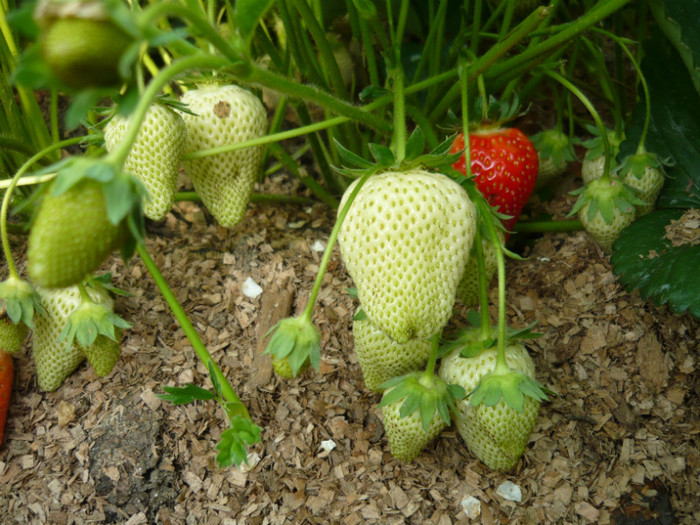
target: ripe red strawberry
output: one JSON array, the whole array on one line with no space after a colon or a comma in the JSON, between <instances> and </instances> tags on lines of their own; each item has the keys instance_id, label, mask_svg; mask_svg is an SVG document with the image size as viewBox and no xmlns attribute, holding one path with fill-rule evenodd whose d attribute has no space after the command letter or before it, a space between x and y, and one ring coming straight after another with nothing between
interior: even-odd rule
<instances>
[{"instance_id":1,"label":"ripe red strawberry","mask_svg":"<svg viewBox=\"0 0 700 525\"><path fill-rule=\"evenodd\" d=\"M6 420L11 396L14 370L11 356L0 348L0 444L2 444Z\"/></svg>"},{"instance_id":2,"label":"ripe red strawberry","mask_svg":"<svg viewBox=\"0 0 700 525\"><path fill-rule=\"evenodd\" d=\"M526 135L516 128L487 128L470 133L469 139L471 162L471 170L477 187L492 206L496 207L498 212L512 217L503 221L505 229L511 231L534 188L539 168L537 151ZM460 133L452 144L451 153L455 153L465 149L464 136ZM453 164L454 169L466 174L466 162L463 154L458 161Z\"/></svg>"}]
</instances>

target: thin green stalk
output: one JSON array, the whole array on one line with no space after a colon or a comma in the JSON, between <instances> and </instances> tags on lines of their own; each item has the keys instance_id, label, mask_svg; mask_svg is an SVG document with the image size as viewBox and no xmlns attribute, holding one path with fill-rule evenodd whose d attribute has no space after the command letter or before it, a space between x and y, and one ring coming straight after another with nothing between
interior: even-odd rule
<instances>
[{"instance_id":1,"label":"thin green stalk","mask_svg":"<svg viewBox=\"0 0 700 525\"><path fill-rule=\"evenodd\" d=\"M607 31L600 29L596 30L614 40L627 56L635 69L643 90L645 105L645 116L641 134L638 143L637 154L646 152L645 146L646 138L649 129L651 116L651 105L649 88L639 63L627 46L625 44L624 39Z\"/></svg>"},{"instance_id":2,"label":"thin green stalk","mask_svg":"<svg viewBox=\"0 0 700 525\"><path fill-rule=\"evenodd\" d=\"M336 93L343 99L348 99L347 91L340 71L323 29L318 22L313 11L308 4L306 0L292 0L295 7L301 16L316 45L322 61L326 68L331 85Z\"/></svg>"},{"instance_id":3,"label":"thin green stalk","mask_svg":"<svg viewBox=\"0 0 700 525\"><path fill-rule=\"evenodd\" d=\"M559 32L537 45L526 49L521 53L494 66L489 72L488 78L496 78L507 72L532 61L541 55L546 55L575 38L580 34L621 8L632 0L609 0L597 3L598 7L589 11L566 26Z\"/></svg>"},{"instance_id":4,"label":"thin green stalk","mask_svg":"<svg viewBox=\"0 0 700 525\"><path fill-rule=\"evenodd\" d=\"M608 179L609 181L610 176L609 172L611 163L611 148L606 129L599 114L593 105L583 92L560 74L550 70L543 71L552 78L560 83L578 98L584 106L588 109L598 128L600 133L605 156L602 179Z\"/></svg>"},{"instance_id":5,"label":"thin green stalk","mask_svg":"<svg viewBox=\"0 0 700 525\"><path fill-rule=\"evenodd\" d=\"M45 156L59 149L81 142L84 137L74 137L74 138L52 144L34 155L22 165L13 177L3 197L2 204L0 211L0 235L4 253L8 268L9 276L19 278L19 274L12 255L7 228L7 219L10 201L15 188L23 175L28 171L31 166Z\"/></svg>"},{"instance_id":6,"label":"thin green stalk","mask_svg":"<svg viewBox=\"0 0 700 525\"><path fill-rule=\"evenodd\" d=\"M521 233L550 233L576 231L580 231L584 229L582 223L577 220L563 220L559 221L541 221L519 222L514 225L514 232Z\"/></svg>"},{"instance_id":7,"label":"thin green stalk","mask_svg":"<svg viewBox=\"0 0 700 525\"><path fill-rule=\"evenodd\" d=\"M242 409L242 416L250 420L250 415L226 378L212 358L188 317L145 247L142 243L138 243L136 248L140 257L162 295L172 310L173 314L185 333L198 357L205 366L213 371L221 387L223 397L226 401L240 404Z\"/></svg>"},{"instance_id":8,"label":"thin green stalk","mask_svg":"<svg viewBox=\"0 0 700 525\"><path fill-rule=\"evenodd\" d=\"M431 337L431 349L428 362L425 369L423 373L423 378L429 381L432 380L435 373L436 362L437 362L439 351L439 346L441 335L439 332Z\"/></svg>"},{"instance_id":9,"label":"thin green stalk","mask_svg":"<svg viewBox=\"0 0 700 525\"><path fill-rule=\"evenodd\" d=\"M481 339L484 340L490 339L492 330L489 312L488 289L488 283L486 277L485 261L480 228L481 227L477 226L474 241L474 245L476 253L477 261L479 284L479 299L481 322L480 331L481 329ZM490 220L490 218L482 218L482 220ZM499 242L497 238L494 242Z\"/></svg>"},{"instance_id":10,"label":"thin green stalk","mask_svg":"<svg viewBox=\"0 0 700 525\"><path fill-rule=\"evenodd\" d=\"M404 160L406 152L406 133L407 135L405 116L405 98L403 86L403 70L400 64L400 56L397 49L396 56L398 62L392 70L391 75L393 83L392 87L394 99L393 134L392 141L395 157L398 163Z\"/></svg>"},{"instance_id":11,"label":"thin green stalk","mask_svg":"<svg viewBox=\"0 0 700 525\"><path fill-rule=\"evenodd\" d=\"M372 174L372 172L368 172L361 177L357 182L340 212L337 218L328 240L323 256L319 264L318 272L303 315L310 321L314 306L321 288L326 269L331 258L334 246L342 224L356 197L363 186Z\"/></svg>"},{"instance_id":12,"label":"thin green stalk","mask_svg":"<svg viewBox=\"0 0 700 525\"><path fill-rule=\"evenodd\" d=\"M536 29L549 12L547 8L541 7L530 15L520 24L502 41L495 44L484 54L471 64L469 77L470 81L477 77L492 64L525 38L529 34ZM436 106L429 118L434 121L447 110L459 95L460 91L459 85L454 85Z\"/></svg>"},{"instance_id":13,"label":"thin green stalk","mask_svg":"<svg viewBox=\"0 0 700 525\"><path fill-rule=\"evenodd\" d=\"M121 169L137 136L142 123L151 104L161 90L176 76L191 69L216 69L225 67L231 63L224 58L206 54L187 56L174 62L169 66L160 71L158 75L151 80L141 96L137 105L130 118L129 126L122 140L113 151L107 154L106 161Z\"/></svg>"}]
</instances>

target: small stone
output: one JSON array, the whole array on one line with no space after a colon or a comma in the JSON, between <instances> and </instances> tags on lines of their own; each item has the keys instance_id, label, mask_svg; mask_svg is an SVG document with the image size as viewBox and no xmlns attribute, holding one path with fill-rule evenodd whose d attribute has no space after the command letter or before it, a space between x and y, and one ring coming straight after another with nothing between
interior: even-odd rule
<instances>
[{"instance_id":1,"label":"small stone","mask_svg":"<svg viewBox=\"0 0 700 525\"><path fill-rule=\"evenodd\" d=\"M317 240L318 241L315 241L311 248L313 251L318 252L322 252L325 250L325 246L322 242Z\"/></svg>"},{"instance_id":2,"label":"small stone","mask_svg":"<svg viewBox=\"0 0 700 525\"><path fill-rule=\"evenodd\" d=\"M520 487L510 481L505 481L498 487L496 493L501 497L508 501L521 502L522 500L522 491Z\"/></svg>"},{"instance_id":3,"label":"small stone","mask_svg":"<svg viewBox=\"0 0 700 525\"><path fill-rule=\"evenodd\" d=\"M478 518L481 513L481 503L476 497L470 496L465 498L461 501L461 505L465 513L470 519L474 519Z\"/></svg>"},{"instance_id":4,"label":"small stone","mask_svg":"<svg viewBox=\"0 0 700 525\"><path fill-rule=\"evenodd\" d=\"M249 277L244 281L242 287L242 291L245 296L251 298L255 298L261 295L263 291L263 289Z\"/></svg>"}]
</instances>

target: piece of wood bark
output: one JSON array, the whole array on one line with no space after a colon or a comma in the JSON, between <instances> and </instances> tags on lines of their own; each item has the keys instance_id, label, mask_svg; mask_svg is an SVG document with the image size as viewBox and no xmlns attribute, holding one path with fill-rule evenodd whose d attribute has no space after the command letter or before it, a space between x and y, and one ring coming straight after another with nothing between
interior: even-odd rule
<instances>
[{"instance_id":1,"label":"piece of wood bark","mask_svg":"<svg viewBox=\"0 0 700 525\"><path fill-rule=\"evenodd\" d=\"M271 356L263 355L269 339L266 334L278 321L289 316L291 312L294 299L294 291L284 283L280 285L275 283L263 293L260 316L256 329L257 348L253 361L253 369L250 379L250 387L258 388L269 383L273 373Z\"/></svg>"}]
</instances>

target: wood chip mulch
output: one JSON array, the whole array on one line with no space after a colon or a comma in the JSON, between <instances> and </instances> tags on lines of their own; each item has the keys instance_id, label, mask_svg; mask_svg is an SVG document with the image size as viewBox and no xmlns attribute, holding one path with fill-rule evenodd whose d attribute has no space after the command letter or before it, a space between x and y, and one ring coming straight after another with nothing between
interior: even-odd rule
<instances>
[{"instance_id":1,"label":"wood chip mulch","mask_svg":"<svg viewBox=\"0 0 700 525\"><path fill-rule=\"evenodd\" d=\"M243 223L229 230L216 226L196 204L181 202L163 224L152 226L147 246L213 356L264 431L261 442L251 449L250 467L219 469L215 463L215 444L224 427L223 415L213 403L173 406L156 397L163 385L212 384L140 260L112 260L103 268L113 273L116 285L134 294L117 300L117 311L135 325L124 336L121 360L109 376L100 378L85 364L54 393L39 392L29 350L17 359L15 390L0 459L0 524L84 524L88 523L246 525L319 524L525 524L700 523L700 387L698 357L699 321L646 302L620 287L608 261L584 232L544 235L526 248L526 261L508 261L508 321L515 328L537 321L541 337L528 344L541 382L557 394L544 405L528 449L512 474L494 473L471 456L454 430L448 430L410 465L398 462L390 456L377 407L379 396L365 390L349 330L356 303L346 292L351 282L335 251L313 319L322 333L323 362L319 373L310 372L290 382L277 379L263 351L265 331L281 317L302 312L335 216L323 206L252 204ZM299 189L280 175L263 190L292 193ZM555 217L571 206L570 197L552 203ZM246 296L248 278L263 289L261 296ZM20 257L24 239L12 238ZM467 311L458 303L457 320Z\"/></svg>"}]
</instances>

